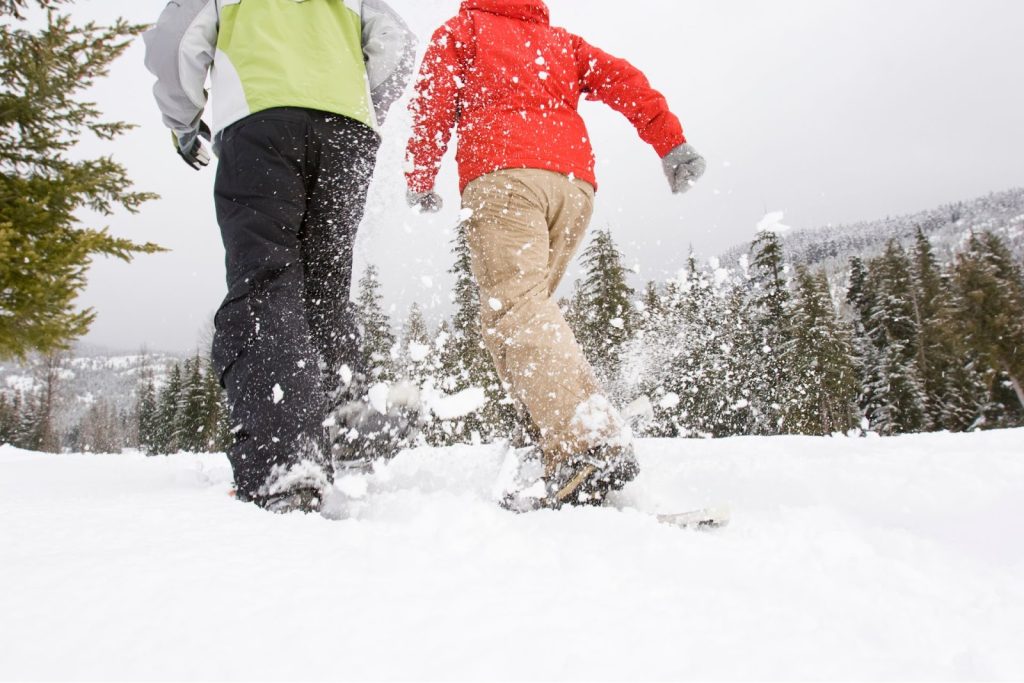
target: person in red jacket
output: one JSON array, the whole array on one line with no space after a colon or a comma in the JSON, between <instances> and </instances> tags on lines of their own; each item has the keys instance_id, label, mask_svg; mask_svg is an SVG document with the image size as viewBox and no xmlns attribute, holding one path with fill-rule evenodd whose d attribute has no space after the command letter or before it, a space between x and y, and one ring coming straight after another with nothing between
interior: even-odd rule
<instances>
[{"instance_id":1,"label":"person in red jacket","mask_svg":"<svg viewBox=\"0 0 1024 683\"><path fill-rule=\"evenodd\" d=\"M679 121L639 69L596 48L570 32L550 25L548 7L540 0L464 0L458 14L434 33L423 60L412 105L413 133L407 147L407 196L410 206L425 212L439 211L444 203L433 186L456 124L459 130L457 161L473 272L479 286L484 339L500 377L525 407L540 434L545 470L545 493L532 498L530 508L600 503L609 491L620 489L638 474L638 466L620 416L609 403L553 296L585 233L591 217L596 186L594 155L586 127L577 110L581 97L601 101L625 115L661 159L673 193L686 192L705 170L705 162L687 142ZM523 509L522 500L509 504Z\"/></svg>"}]
</instances>

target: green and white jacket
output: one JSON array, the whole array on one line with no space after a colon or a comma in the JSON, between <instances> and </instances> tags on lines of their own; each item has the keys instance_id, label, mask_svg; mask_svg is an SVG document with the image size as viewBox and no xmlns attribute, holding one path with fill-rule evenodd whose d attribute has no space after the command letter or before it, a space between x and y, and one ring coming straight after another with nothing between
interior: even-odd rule
<instances>
[{"instance_id":1,"label":"green and white jacket","mask_svg":"<svg viewBox=\"0 0 1024 683\"><path fill-rule=\"evenodd\" d=\"M402 19L382 0L173 0L168 3L155 26L145 33L146 67L158 78L154 91L165 124L181 138L195 133L208 102L206 83L209 74L213 99L212 128L215 134L244 117L273 107L301 107L347 116L377 130L391 105L401 96L414 67L415 39Z\"/></svg>"}]
</instances>

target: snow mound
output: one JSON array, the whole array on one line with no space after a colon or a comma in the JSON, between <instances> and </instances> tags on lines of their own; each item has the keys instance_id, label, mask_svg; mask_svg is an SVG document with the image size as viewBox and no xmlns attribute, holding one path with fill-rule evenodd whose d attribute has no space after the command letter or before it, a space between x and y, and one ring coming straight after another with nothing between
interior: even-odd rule
<instances>
[{"instance_id":1,"label":"snow mound","mask_svg":"<svg viewBox=\"0 0 1024 683\"><path fill-rule=\"evenodd\" d=\"M1024 430L965 435L930 435L885 439L745 438L716 441L642 441L638 447L643 473L615 500L618 509L584 509L514 515L500 510L492 501L505 453L493 446L411 450L370 475L341 482L330 503L346 520L268 514L229 498L230 472L223 456L46 456L0 446L0 679L604 679L1018 679L1024 676L1024 543ZM732 525L711 534L658 525L649 512L674 512L723 503L732 505Z\"/></svg>"}]
</instances>

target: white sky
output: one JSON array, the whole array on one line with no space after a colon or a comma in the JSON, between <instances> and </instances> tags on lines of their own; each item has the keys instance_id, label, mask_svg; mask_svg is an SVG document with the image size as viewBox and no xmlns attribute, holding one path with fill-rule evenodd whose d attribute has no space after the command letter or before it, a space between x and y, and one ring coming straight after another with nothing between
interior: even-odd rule
<instances>
[{"instance_id":1,"label":"white sky","mask_svg":"<svg viewBox=\"0 0 1024 683\"><path fill-rule=\"evenodd\" d=\"M638 280L663 279L683 266L691 244L698 253L712 256L748 238L766 211L785 210L785 223L799 228L838 224L915 211L1024 184L1024 61L1019 54L1024 6L1019 0L632 0L549 0L553 21L643 68L680 117L691 143L709 159L709 173L687 196L671 196L658 159L619 115L591 102L582 106L597 153L600 188L593 226L610 228L630 263L641 267ZM224 292L222 248L212 203L213 168L195 174L175 155L152 98L140 39L92 95L110 117L140 124L112 150L142 189L162 194L137 216L119 215L108 221L113 233L170 247L171 254L140 257L133 265L98 260L81 303L100 314L86 342L115 349L193 350L200 343ZM454 160L450 154L438 186L448 205L440 215L420 218L405 210L400 162L408 132L405 109L393 112L357 251L357 274L368 260L380 266L386 298L400 321L412 300L419 300L437 320L448 309L450 241L459 210ZM163 0L87 0L73 10L80 19L154 21L164 6ZM458 8L457 0L391 0L422 41ZM88 144L86 153L108 153L110 147Z\"/></svg>"}]
</instances>

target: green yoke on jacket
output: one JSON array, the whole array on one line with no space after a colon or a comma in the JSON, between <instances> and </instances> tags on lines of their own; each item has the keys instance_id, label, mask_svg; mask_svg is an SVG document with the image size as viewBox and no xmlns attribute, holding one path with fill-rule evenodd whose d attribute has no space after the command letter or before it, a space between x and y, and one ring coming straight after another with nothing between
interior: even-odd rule
<instances>
[{"instance_id":1,"label":"green yoke on jacket","mask_svg":"<svg viewBox=\"0 0 1024 683\"><path fill-rule=\"evenodd\" d=\"M276 107L300 107L341 114L377 130L388 108L399 97L412 70L414 39L403 21L381 0L177 0L169 2L156 25L145 34L147 67L159 78L154 91L166 124L180 137L194 132L207 105L206 78L210 75L213 105L213 129L216 133L250 114Z\"/></svg>"}]
</instances>

